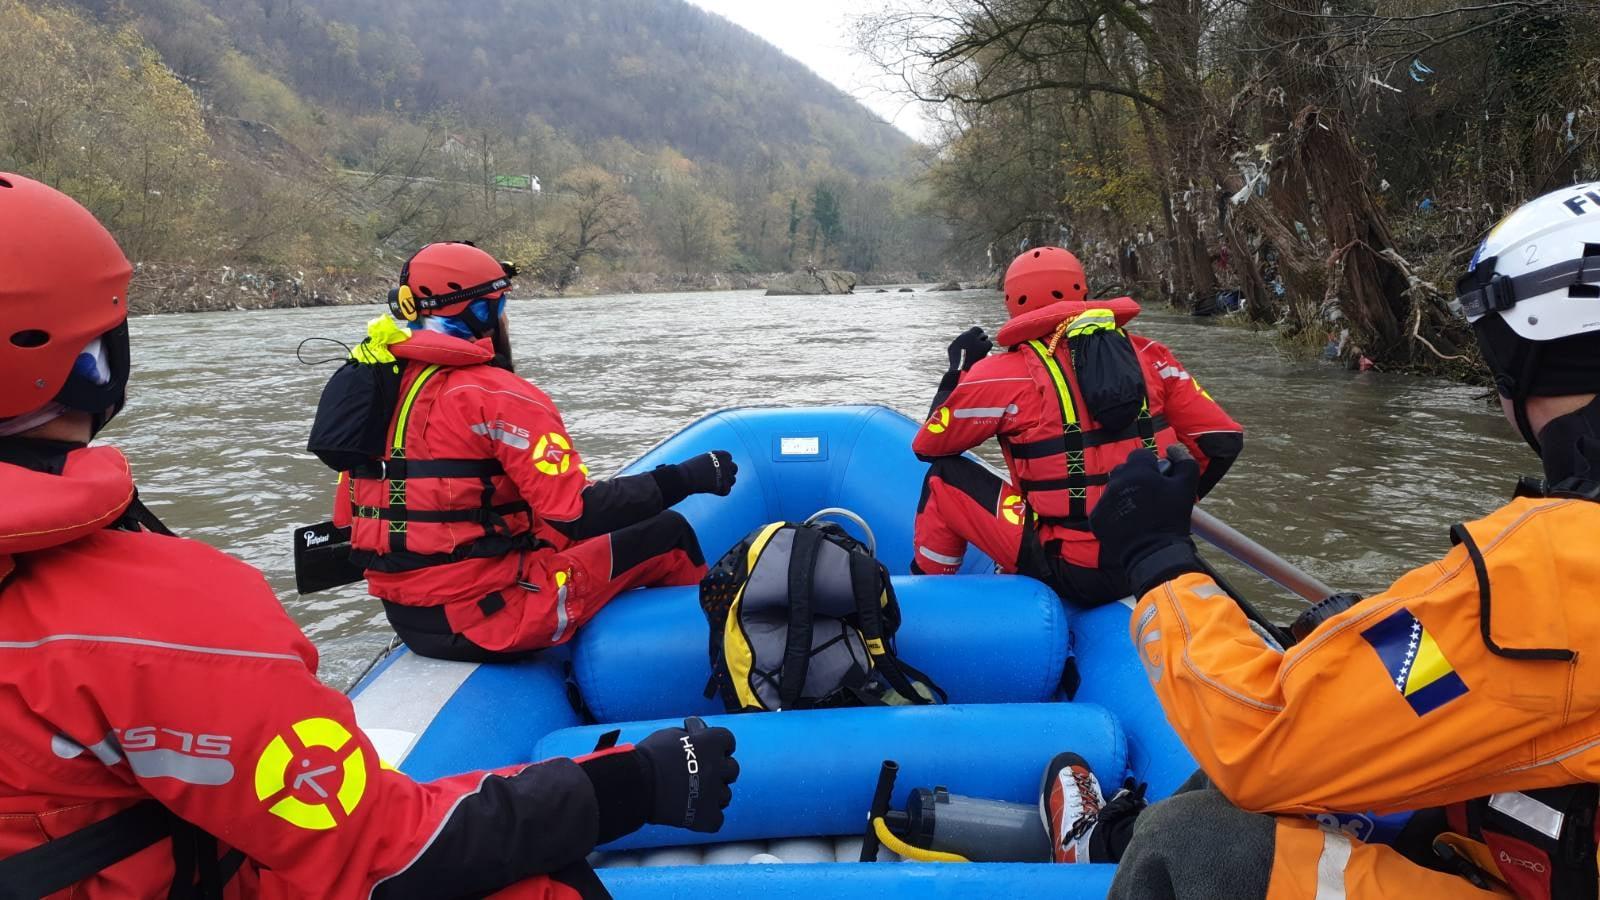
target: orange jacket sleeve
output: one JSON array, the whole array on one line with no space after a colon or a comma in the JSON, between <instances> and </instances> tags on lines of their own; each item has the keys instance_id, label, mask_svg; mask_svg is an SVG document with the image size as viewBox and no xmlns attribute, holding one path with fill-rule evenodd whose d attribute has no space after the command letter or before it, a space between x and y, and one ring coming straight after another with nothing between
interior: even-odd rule
<instances>
[{"instance_id":1,"label":"orange jacket sleeve","mask_svg":"<svg viewBox=\"0 0 1600 900\"><path fill-rule=\"evenodd\" d=\"M1571 536L1600 530L1600 506L1586 501L1519 500L1465 529L1482 554L1483 580L1465 545L1404 576L1385 591L1330 619L1287 653L1267 644L1215 583L1202 574L1186 574L1147 593L1134 608L1132 637L1169 720L1218 788L1242 807L1255 811L1310 812L1343 809L1415 809L1505 791L1600 779L1600 610L1591 597L1600 575L1600 558ZM1506 650L1575 650L1571 660L1522 658Z\"/></svg>"}]
</instances>

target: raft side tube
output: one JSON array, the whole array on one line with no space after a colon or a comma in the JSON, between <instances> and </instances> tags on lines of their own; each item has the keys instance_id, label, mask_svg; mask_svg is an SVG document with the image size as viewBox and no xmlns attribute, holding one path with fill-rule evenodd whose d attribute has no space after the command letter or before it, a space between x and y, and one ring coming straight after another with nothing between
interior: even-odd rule
<instances>
[{"instance_id":1,"label":"raft side tube","mask_svg":"<svg viewBox=\"0 0 1600 900\"><path fill-rule=\"evenodd\" d=\"M897 760L901 769L891 806L903 809L911 789L943 785L953 793L1021 803L1037 804L1043 771L1055 753L1070 749L1084 756L1104 782L1120 783L1127 763L1123 733L1115 719L1102 707L1077 703L1049 703L809 710L707 717L708 724L733 730L741 772L723 829L713 836L652 825L605 847L605 851L704 843L847 834L862 829L883 760ZM681 719L568 728L540 740L534 759L591 753L602 734L620 726L622 742L637 742L657 729L682 725Z\"/></svg>"},{"instance_id":2,"label":"raft side tube","mask_svg":"<svg viewBox=\"0 0 1600 900\"><path fill-rule=\"evenodd\" d=\"M1039 900L1083 900L1106 897L1117 867L1107 864L930 864L836 863L807 864L709 865L696 867L603 869L597 873L616 900L704 900L708 898L759 897L763 900L815 900L823 896L835 900L939 900L943 898L1033 898Z\"/></svg>"},{"instance_id":3,"label":"raft side tube","mask_svg":"<svg viewBox=\"0 0 1600 900\"><path fill-rule=\"evenodd\" d=\"M1055 594L1040 582L1022 576L902 576L892 579L904 618L896 641L899 654L944 689L952 703L1028 703L1048 701L1056 695L1068 652L1068 614ZM710 671L707 646L708 628L694 587L643 589L617 598L580 631L573 643L574 674L584 700L597 722L625 721L691 714L709 715L725 711L719 697L703 697Z\"/></svg>"},{"instance_id":4,"label":"raft side tube","mask_svg":"<svg viewBox=\"0 0 1600 900\"><path fill-rule=\"evenodd\" d=\"M877 555L892 574L907 574L912 556L912 524L927 466L909 448L920 425L887 406L865 405L791 408L737 408L716 412L692 423L625 468L620 474L636 474L719 448L731 452L739 469L737 482L729 496L693 495L674 507L693 524L707 557L713 561L757 526L775 521L802 521L823 508L842 507L863 516L877 539ZM961 573L993 573L995 564L975 548L969 548ZM858 538L864 537L856 525L839 523Z\"/></svg>"},{"instance_id":5,"label":"raft side tube","mask_svg":"<svg viewBox=\"0 0 1600 900\"><path fill-rule=\"evenodd\" d=\"M1148 783L1148 796L1152 802L1172 794L1199 766L1169 724L1130 636L1130 607L1124 601L1074 613L1071 622L1073 653L1083 681L1073 700L1104 706L1114 714L1126 733L1131 774L1140 781ZM1113 788L1102 775L1102 785Z\"/></svg>"}]
</instances>

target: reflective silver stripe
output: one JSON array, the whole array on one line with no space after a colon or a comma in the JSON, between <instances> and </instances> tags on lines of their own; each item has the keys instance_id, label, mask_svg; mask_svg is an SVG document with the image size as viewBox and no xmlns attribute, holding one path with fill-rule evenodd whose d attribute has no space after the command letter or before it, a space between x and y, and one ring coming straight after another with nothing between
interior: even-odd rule
<instances>
[{"instance_id":1,"label":"reflective silver stripe","mask_svg":"<svg viewBox=\"0 0 1600 900\"><path fill-rule=\"evenodd\" d=\"M1140 616L1137 624L1134 630L1137 632L1143 632L1144 630L1156 616L1158 611L1155 604L1151 604Z\"/></svg>"},{"instance_id":2,"label":"reflective silver stripe","mask_svg":"<svg viewBox=\"0 0 1600 900\"><path fill-rule=\"evenodd\" d=\"M68 760L76 758L84 753L86 748L65 735L58 733L51 738L51 748L54 755L61 759Z\"/></svg>"},{"instance_id":3,"label":"reflective silver stripe","mask_svg":"<svg viewBox=\"0 0 1600 900\"><path fill-rule=\"evenodd\" d=\"M1176 366L1169 365L1158 370L1157 375L1164 379L1169 379L1186 380L1191 377L1187 371Z\"/></svg>"},{"instance_id":4,"label":"reflective silver stripe","mask_svg":"<svg viewBox=\"0 0 1600 900\"><path fill-rule=\"evenodd\" d=\"M556 600L557 626L551 641L559 643L569 627L569 616L567 608L568 585L562 584L558 590Z\"/></svg>"},{"instance_id":5,"label":"reflective silver stripe","mask_svg":"<svg viewBox=\"0 0 1600 900\"><path fill-rule=\"evenodd\" d=\"M1344 871L1350 864L1350 839L1340 831L1326 831L1322 832L1322 854L1317 859L1317 900L1344 900Z\"/></svg>"},{"instance_id":6,"label":"reflective silver stripe","mask_svg":"<svg viewBox=\"0 0 1600 900\"><path fill-rule=\"evenodd\" d=\"M147 751L127 752L127 760L135 775L145 778L169 777L185 783L204 786L217 786L227 784L233 779L235 772L233 765L225 759L192 757L167 748Z\"/></svg>"},{"instance_id":7,"label":"reflective silver stripe","mask_svg":"<svg viewBox=\"0 0 1600 900\"><path fill-rule=\"evenodd\" d=\"M1015 414L1019 408L1013 404L1005 407L961 408L952 410L952 416L957 419L984 418L998 418L1008 414Z\"/></svg>"},{"instance_id":8,"label":"reflective silver stripe","mask_svg":"<svg viewBox=\"0 0 1600 900\"><path fill-rule=\"evenodd\" d=\"M484 784L493 773L486 772L473 790L457 797L441 818L435 830L424 844L406 865L397 871L376 881L369 893L369 900L376 894L377 888L386 882L405 873L431 848L462 802L480 792Z\"/></svg>"},{"instance_id":9,"label":"reflective silver stripe","mask_svg":"<svg viewBox=\"0 0 1600 900\"><path fill-rule=\"evenodd\" d=\"M1553 840L1559 840L1561 830L1564 823L1564 814L1535 798L1521 792L1508 792L1493 794L1488 801L1490 807L1544 834Z\"/></svg>"},{"instance_id":10,"label":"reflective silver stripe","mask_svg":"<svg viewBox=\"0 0 1600 900\"><path fill-rule=\"evenodd\" d=\"M962 564L964 557L959 556L953 557L938 553L926 547L920 546L917 548L919 554L934 562L944 565L956 566Z\"/></svg>"},{"instance_id":11,"label":"reflective silver stripe","mask_svg":"<svg viewBox=\"0 0 1600 900\"><path fill-rule=\"evenodd\" d=\"M121 644L214 655L267 659L275 659L303 663L302 659L297 655L200 646L120 636L79 634L61 634L47 636L34 641L0 641L0 650L16 650L35 649L51 643L62 642L79 642Z\"/></svg>"},{"instance_id":12,"label":"reflective silver stripe","mask_svg":"<svg viewBox=\"0 0 1600 900\"><path fill-rule=\"evenodd\" d=\"M1214 584L1199 585L1192 589L1192 593L1199 599L1208 599L1213 597L1225 595L1225 592L1219 587Z\"/></svg>"},{"instance_id":13,"label":"reflective silver stripe","mask_svg":"<svg viewBox=\"0 0 1600 900\"><path fill-rule=\"evenodd\" d=\"M1343 833L1323 830L1323 847L1317 864L1317 890L1314 900L1342 900L1346 897L1345 882L1345 873L1352 851L1351 839Z\"/></svg>"}]
</instances>

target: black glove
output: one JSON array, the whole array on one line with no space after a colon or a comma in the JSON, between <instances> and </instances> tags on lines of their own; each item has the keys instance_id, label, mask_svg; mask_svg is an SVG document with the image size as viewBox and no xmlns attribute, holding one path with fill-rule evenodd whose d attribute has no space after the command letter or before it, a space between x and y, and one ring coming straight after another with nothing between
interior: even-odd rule
<instances>
[{"instance_id":1,"label":"black glove","mask_svg":"<svg viewBox=\"0 0 1600 900\"><path fill-rule=\"evenodd\" d=\"M720 829L724 820L723 810L729 805L732 795L730 787L738 778L739 766L733 756L736 740L727 728L709 728L699 717L689 717L683 727L663 729L652 734L636 745L635 751L650 770L649 779L654 785L652 810L648 814L648 821L713 834Z\"/></svg>"},{"instance_id":2,"label":"black glove","mask_svg":"<svg viewBox=\"0 0 1600 900\"><path fill-rule=\"evenodd\" d=\"M1164 469L1153 452L1143 449L1132 452L1124 463L1111 471L1106 489L1089 516L1091 528L1102 544L1106 557L1121 566L1137 597L1182 573L1203 571L1190 534L1190 517L1194 507L1199 476L1198 464L1182 445L1174 445L1167 450L1170 466Z\"/></svg>"},{"instance_id":3,"label":"black glove","mask_svg":"<svg viewBox=\"0 0 1600 900\"><path fill-rule=\"evenodd\" d=\"M949 371L965 372L992 351L994 345L981 327L974 326L953 340L948 346L947 350L949 357Z\"/></svg>"},{"instance_id":4,"label":"black glove","mask_svg":"<svg viewBox=\"0 0 1600 900\"><path fill-rule=\"evenodd\" d=\"M738 468L729 452L720 449L699 455L679 464L658 466L652 473L662 494L664 507L671 507L691 494L710 493L725 497L735 484Z\"/></svg>"}]
</instances>

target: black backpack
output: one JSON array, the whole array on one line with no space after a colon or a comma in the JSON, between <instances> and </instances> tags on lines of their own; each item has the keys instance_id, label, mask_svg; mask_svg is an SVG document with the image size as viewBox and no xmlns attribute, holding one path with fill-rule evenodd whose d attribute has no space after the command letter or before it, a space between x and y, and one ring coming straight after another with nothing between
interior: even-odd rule
<instances>
[{"instance_id":1,"label":"black backpack","mask_svg":"<svg viewBox=\"0 0 1600 900\"><path fill-rule=\"evenodd\" d=\"M709 626L709 653L712 675L705 696L719 692L729 712L873 705L919 705L945 702L945 693L925 675L896 656L893 640L900 623L900 611L888 573L867 547L835 524L776 522L758 528L728 551L708 572L700 586L700 602Z\"/></svg>"}]
</instances>

